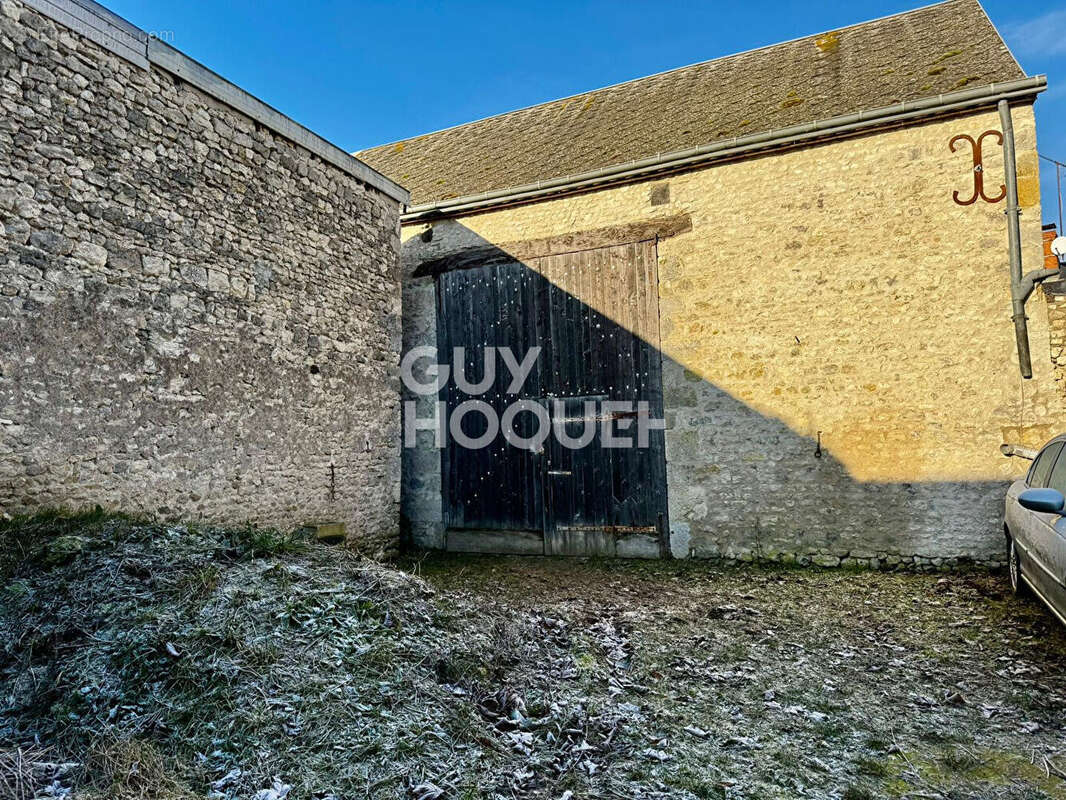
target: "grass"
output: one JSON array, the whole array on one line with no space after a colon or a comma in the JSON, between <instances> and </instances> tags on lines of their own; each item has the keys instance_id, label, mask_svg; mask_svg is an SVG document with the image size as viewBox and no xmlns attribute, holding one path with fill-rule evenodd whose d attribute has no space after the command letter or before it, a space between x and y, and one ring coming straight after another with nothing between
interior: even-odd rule
<instances>
[{"instance_id":1,"label":"grass","mask_svg":"<svg viewBox=\"0 0 1066 800\"><path fill-rule=\"evenodd\" d=\"M707 777L717 763L751 796L795 796L802 788L789 782L812 771L811 756L852 777L834 796L847 787L879 797L919 794L996 798L1016 784L1051 797L1066 797L1066 781L1051 792L1042 773L1020 769L1020 763L987 756L992 751L1008 752L1025 761L1034 746L1055 746L1059 723L1033 737L1017 735L1014 718L1049 720L1062 713L1061 690L1046 686L1066 650L1066 636L1037 605L1016 600L1004 589L1003 578L976 567L932 575L901 571L805 570L786 565L740 567L702 563L644 563L440 556L420 562L420 570L443 592L457 590L482 592L556 616L598 619L624 617L632 641L634 681L651 686L633 699L651 719L645 729L668 737L676 762L639 764L633 772L686 793L684 765ZM1032 682L1003 677L1004 664L1039 666L1045 707L1031 701ZM582 645L573 651L580 680L606 680L612 672L585 655L600 651ZM690 722L713 734L699 741L680 730ZM985 703L1004 714L990 722L980 714ZM967 749L984 764L967 771ZM751 737L754 744L721 745ZM945 700L960 690L965 702ZM721 610L751 607L756 613ZM969 793L950 794L956 784ZM913 773L907 759L922 767ZM901 745L908 755L893 755Z\"/></svg>"},{"instance_id":2,"label":"grass","mask_svg":"<svg viewBox=\"0 0 1066 800\"><path fill-rule=\"evenodd\" d=\"M664 782L669 786L675 789L687 792L693 796L702 800L723 800L726 796L724 787L709 779L705 773L687 765L682 765L673 773L665 778Z\"/></svg>"},{"instance_id":3,"label":"grass","mask_svg":"<svg viewBox=\"0 0 1066 800\"><path fill-rule=\"evenodd\" d=\"M12 568L0 595L0 697L15 699L0 710L0 764L16 765L24 784L53 779L46 763L77 762L60 781L91 800L204 797L216 785L224 798L253 797L278 779L293 787L290 798L409 796L416 785L431 780L452 797L671 797L916 797L1063 798L1065 784L1028 759L1060 742L1066 638L1037 607L1003 592L1000 578L976 570L943 577L883 572L572 560L430 557L410 563L410 572L367 562L349 552L278 531L175 525L110 517L95 511L79 515L51 514L6 526L3 544ZM13 754L42 744L50 755L18 760ZM1041 729L1021 735L1018 722L1032 719ZM985 706L1000 709L990 721L981 715ZM966 703L941 701L960 690ZM1025 667L1017 679L1002 670Z\"/></svg>"},{"instance_id":4,"label":"grass","mask_svg":"<svg viewBox=\"0 0 1066 800\"><path fill-rule=\"evenodd\" d=\"M262 558L270 556L281 556L306 552L309 546L309 541L305 535L295 532L284 532L274 529L247 525L229 531L230 542L236 558Z\"/></svg>"},{"instance_id":5,"label":"grass","mask_svg":"<svg viewBox=\"0 0 1066 800\"><path fill-rule=\"evenodd\" d=\"M881 757L861 757L855 763L855 768L858 773L863 775L880 778L888 777L892 772L890 767Z\"/></svg>"},{"instance_id":6,"label":"grass","mask_svg":"<svg viewBox=\"0 0 1066 800\"><path fill-rule=\"evenodd\" d=\"M562 682L574 662L571 636L527 611L460 594L438 600L424 580L362 559L347 551L274 530L169 524L112 517L95 510L85 514L51 513L9 524L2 544L12 569L0 604L0 696L17 698L0 712L0 753L36 740L47 743L79 766L76 774L62 779L88 797L183 799L217 790L225 797L253 797L280 776L295 797L342 796L395 797L423 776L433 778L455 796L467 791L513 794L529 777L526 751L514 750L506 734L515 726L483 704L504 690L529 702L515 705L551 735L531 740L543 782L586 784L569 763L572 751L601 764L612 757L614 705L603 697L595 676L577 683ZM588 738L598 748L590 753L576 749Z\"/></svg>"},{"instance_id":7,"label":"grass","mask_svg":"<svg viewBox=\"0 0 1066 800\"><path fill-rule=\"evenodd\" d=\"M257 750L284 728L268 696L303 697L290 714L307 730L331 739L332 704L345 705L337 681L360 675L374 686L394 674L400 656L378 640L396 633L394 598L409 596L414 587L398 592L378 585L380 570L341 550L313 545L298 535L247 526L229 530L203 526L176 526L107 515L97 509L82 514L58 510L4 524L3 548L9 573L0 610L0 692L6 694L33 669L37 685L11 708L0 711L0 747L28 738L48 740L82 764L80 786L108 797L201 797L222 766L248 761L245 789L253 795L273 778L255 767ZM198 763L195 753L218 752L219 766ZM40 672L37 664L63 666L59 671Z\"/></svg>"}]
</instances>

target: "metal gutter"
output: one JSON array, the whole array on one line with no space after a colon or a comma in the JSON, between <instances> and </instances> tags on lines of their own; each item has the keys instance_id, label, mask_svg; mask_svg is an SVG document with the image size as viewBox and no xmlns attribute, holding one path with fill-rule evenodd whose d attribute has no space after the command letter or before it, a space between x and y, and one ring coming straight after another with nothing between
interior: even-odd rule
<instances>
[{"instance_id":1,"label":"metal gutter","mask_svg":"<svg viewBox=\"0 0 1066 800\"><path fill-rule=\"evenodd\" d=\"M873 129L995 104L1002 100L1016 100L1032 98L1047 87L1046 76L1034 76L901 103L885 107L857 112L668 153L586 172L468 196L412 206L402 217L402 223L408 224L505 206L536 201L550 197L592 190L615 184L643 179L659 174L698 167L717 161L736 158L766 150L784 148Z\"/></svg>"},{"instance_id":2,"label":"metal gutter","mask_svg":"<svg viewBox=\"0 0 1066 800\"><path fill-rule=\"evenodd\" d=\"M401 205L409 203L410 192L351 155L209 69L170 45L151 35L92 0L21 0L25 5L88 39L99 46L146 70L155 67L172 74L364 183L380 191Z\"/></svg>"},{"instance_id":3,"label":"metal gutter","mask_svg":"<svg viewBox=\"0 0 1066 800\"><path fill-rule=\"evenodd\" d=\"M1003 154L1007 201L1006 213L1008 232L1008 251L1010 270L1012 302L1012 320L1014 324L1020 371L1023 378L1028 379L1032 378L1032 369L1025 304L1038 282L1059 274L1059 269L1037 269L1023 276L1020 224L1021 211L1018 198L1016 152L1012 116L1009 103L1005 98L998 102L998 107L1003 137Z\"/></svg>"}]
</instances>

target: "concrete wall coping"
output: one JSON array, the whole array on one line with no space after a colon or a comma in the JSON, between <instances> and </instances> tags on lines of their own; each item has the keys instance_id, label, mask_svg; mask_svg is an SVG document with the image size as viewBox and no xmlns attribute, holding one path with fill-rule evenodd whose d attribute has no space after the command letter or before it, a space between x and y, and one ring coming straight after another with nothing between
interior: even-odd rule
<instances>
[{"instance_id":1,"label":"concrete wall coping","mask_svg":"<svg viewBox=\"0 0 1066 800\"><path fill-rule=\"evenodd\" d=\"M170 73L252 119L403 205L409 202L410 195L408 191L350 154L316 134L170 45L156 38L92 0L21 0L24 4L143 69L149 69L153 66Z\"/></svg>"}]
</instances>

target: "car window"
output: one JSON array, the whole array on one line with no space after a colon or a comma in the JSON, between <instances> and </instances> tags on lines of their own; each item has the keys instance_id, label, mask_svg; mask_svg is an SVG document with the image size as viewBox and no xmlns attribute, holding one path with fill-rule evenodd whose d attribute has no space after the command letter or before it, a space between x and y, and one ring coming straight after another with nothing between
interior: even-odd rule
<instances>
[{"instance_id":1,"label":"car window","mask_svg":"<svg viewBox=\"0 0 1066 800\"><path fill-rule=\"evenodd\" d=\"M1056 459L1063 447L1063 442L1055 442L1044 449L1037 457L1030 473L1028 483L1030 488L1047 488L1049 476Z\"/></svg>"},{"instance_id":2,"label":"car window","mask_svg":"<svg viewBox=\"0 0 1066 800\"><path fill-rule=\"evenodd\" d=\"M1056 461L1051 471L1046 485L1066 495L1066 455L1061 455Z\"/></svg>"}]
</instances>

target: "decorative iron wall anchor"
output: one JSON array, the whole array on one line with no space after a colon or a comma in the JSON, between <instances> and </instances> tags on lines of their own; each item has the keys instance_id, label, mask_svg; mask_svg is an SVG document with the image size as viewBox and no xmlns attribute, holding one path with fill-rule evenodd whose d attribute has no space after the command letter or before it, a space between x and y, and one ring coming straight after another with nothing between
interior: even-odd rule
<instances>
[{"instance_id":1,"label":"decorative iron wall anchor","mask_svg":"<svg viewBox=\"0 0 1066 800\"><path fill-rule=\"evenodd\" d=\"M1006 195L1006 185L1001 185L999 195L993 198L986 196L984 189L984 172L982 150L984 138L991 136L995 137L999 146L1003 145L1003 137L1000 131L992 129L984 132L975 140L967 134L960 134L955 136L950 140L949 145L951 152L956 152L956 146L959 141L965 141L970 144L972 151L974 184L972 197L967 200L960 200L960 195L958 191L953 191L953 199L955 203L965 206L975 203L979 198L989 203L999 203Z\"/></svg>"}]
</instances>

